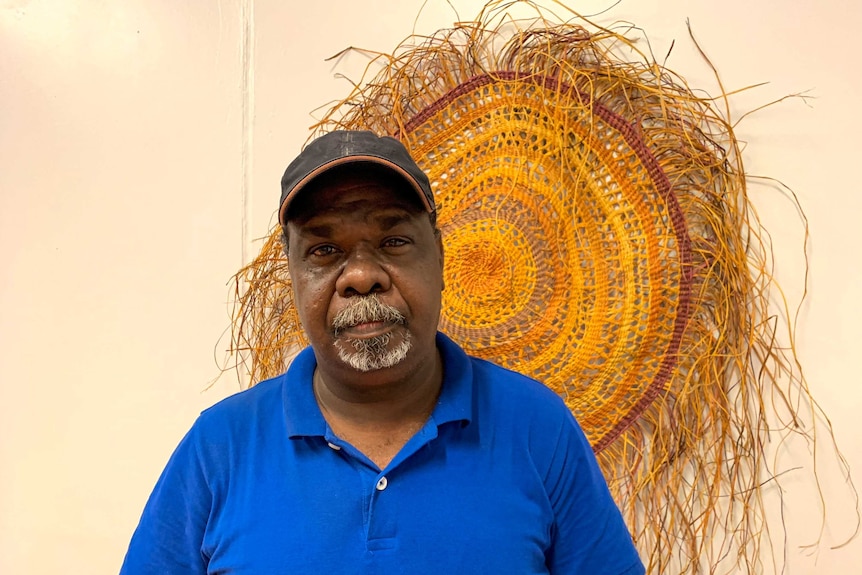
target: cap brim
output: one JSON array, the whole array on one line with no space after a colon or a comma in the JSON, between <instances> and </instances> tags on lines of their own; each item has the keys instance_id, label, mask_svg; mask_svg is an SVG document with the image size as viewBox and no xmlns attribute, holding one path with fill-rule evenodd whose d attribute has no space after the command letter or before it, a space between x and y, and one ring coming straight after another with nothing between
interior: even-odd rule
<instances>
[{"instance_id":1,"label":"cap brim","mask_svg":"<svg viewBox=\"0 0 862 575\"><path fill-rule=\"evenodd\" d=\"M326 172L337 167L355 163L370 163L385 167L396 173L409 183L420 199L425 210L429 213L433 213L435 209L429 202L423 189L411 174L395 163L378 156L368 155L356 155L335 159L320 166L310 172L297 182L285 197L279 209L278 220L281 225L286 224L285 216L292 201L308 184Z\"/></svg>"}]
</instances>

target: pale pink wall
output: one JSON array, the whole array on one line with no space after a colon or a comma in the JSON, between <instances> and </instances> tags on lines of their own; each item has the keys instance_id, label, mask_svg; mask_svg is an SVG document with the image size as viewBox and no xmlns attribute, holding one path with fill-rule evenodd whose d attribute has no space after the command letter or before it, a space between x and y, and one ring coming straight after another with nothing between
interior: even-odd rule
<instances>
[{"instance_id":1,"label":"pale pink wall","mask_svg":"<svg viewBox=\"0 0 862 575\"><path fill-rule=\"evenodd\" d=\"M240 263L240 118L238 5L232 4L139 0L116 2L38 0L0 3L0 243L3 247L0 296L0 574L115 573L144 500L168 455L199 410L232 388L227 380L211 393L201 392L217 372L212 358L216 342L226 323L227 280Z\"/></svg>"},{"instance_id":2,"label":"pale pink wall","mask_svg":"<svg viewBox=\"0 0 862 575\"><path fill-rule=\"evenodd\" d=\"M357 78L365 63L355 56L338 64L322 61L350 45L387 51L412 30L429 33L457 19L446 0L430 0L417 21L421 0L332 0L300 3L271 0L173 1L7 0L0 2L0 244L4 250L0 294L0 573L116 572L145 499L171 450L200 410L239 388L230 375L208 389L227 344L218 341L228 324L228 280L269 229L281 170L305 139L313 110L348 93L348 83L333 77L338 71ZM779 178L798 194L812 226L810 292L799 319L799 352L813 392L831 417L844 454L862 484L862 391L857 360L862 356L860 268L862 199L856 179L862 121L857 111L862 85L862 41L857 33L862 7L845 0L805 2L735 0L693 3L682 0L626 0L598 21L629 20L647 30L655 53L662 56L676 39L668 64L694 85L718 94L714 80L687 38L686 17L730 90L762 82L770 84L732 99L736 114L793 92L810 90L813 101L788 101L745 120L737 134L748 143L746 166L751 172ZM846 507L829 509L837 534L827 533L817 555L797 548L815 537L819 511L813 505L792 511L787 574L853 574L862 562L862 538L832 552L854 518ZM771 186L753 186L751 194L773 236L779 275L794 306L802 292L801 228L793 207ZM478 13L479 0L454 0L463 21ZM612 2L571 2L586 14ZM788 488L804 493L805 487L790 481ZM840 488L827 482L827 495Z\"/></svg>"}]
</instances>

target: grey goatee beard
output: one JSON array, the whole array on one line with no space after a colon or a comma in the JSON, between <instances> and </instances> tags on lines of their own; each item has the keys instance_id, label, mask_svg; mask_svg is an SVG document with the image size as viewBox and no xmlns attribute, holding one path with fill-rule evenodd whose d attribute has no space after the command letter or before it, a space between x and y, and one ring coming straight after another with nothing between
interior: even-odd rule
<instances>
[{"instance_id":1,"label":"grey goatee beard","mask_svg":"<svg viewBox=\"0 0 862 575\"><path fill-rule=\"evenodd\" d=\"M405 359L412 346L409 332L405 331L401 341L394 349L387 349L392 337L391 333L364 339L355 339L349 338L337 339L335 345L340 359L358 371L367 372L392 367ZM380 302L376 294L352 298L350 305L338 313L333 320L332 325L336 337L345 329L361 323L378 321L403 325L406 319L396 308Z\"/></svg>"}]
</instances>

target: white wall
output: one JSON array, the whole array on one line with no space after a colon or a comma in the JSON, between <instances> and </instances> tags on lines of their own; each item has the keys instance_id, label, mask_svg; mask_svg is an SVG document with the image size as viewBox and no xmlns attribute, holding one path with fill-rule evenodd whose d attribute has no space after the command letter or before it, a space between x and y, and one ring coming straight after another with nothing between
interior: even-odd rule
<instances>
[{"instance_id":1,"label":"white wall","mask_svg":"<svg viewBox=\"0 0 862 575\"><path fill-rule=\"evenodd\" d=\"M446 0L429 0L417 21L421 0L328 0L323 2L148 0L0 0L0 241L3 251L0 299L0 574L115 573L148 492L175 444L200 410L239 388L234 376L224 376L210 388L227 343L219 339L228 324L229 279L269 229L282 169L306 138L312 110L347 94L348 83L334 78L335 71L357 76L364 63L354 56L337 64L323 60L350 45L388 52L413 29L427 34L457 19ZM729 89L770 82L733 100L737 114L792 92L810 90L811 102L788 101L745 120L737 134L748 143L746 165L750 172L777 177L797 193L811 225L809 294L799 319L798 350L813 392L831 418L842 449L862 487L862 388L856 363L862 354L862 305L859 298L862 200L857 181L862 83L862 7L855 2L626 0L598 21L628 19L646 30L657 55L677 41L667 64L696 86L719 92L686 34L686 17ZM833 528L815 553L797 548L816 535L817 505L793 512L787 574L854 573L862 562L862 537L840 550L829 550L854 526L852 510L827 498ZM801 225L791 204L772 186L753 186L752 196L774 238L778 274L794 306L802 293ZM478 14L479 0L454 0L463 21ZM611 2L573 2L572 6L587 14ZM254 123L243 125L243 101L253 104ZM249 58L251 82L245 80L241 55ZM242 50L244 36L255 41Z\"/></svg>"}]
</instances>

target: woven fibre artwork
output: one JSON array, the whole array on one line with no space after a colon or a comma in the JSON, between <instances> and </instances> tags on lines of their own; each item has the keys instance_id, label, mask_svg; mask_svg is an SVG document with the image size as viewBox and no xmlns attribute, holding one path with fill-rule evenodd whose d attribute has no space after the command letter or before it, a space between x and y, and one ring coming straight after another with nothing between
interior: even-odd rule
<instances>
[{"instance_id":1,"label":"woven fibre artwork","mask_svg":"<svg viewBox=\"0 0 862 575\"><path fill-rule=\"evenodd\" d=\"M473 354L535 377L564 396L598 451L614 440L663 389L674 366L687 316L687 301L691 283L689 247L683 218L665 174L633 128L621 117L570 86L543 78L502 73L476 76L431 105L404 127L404 139L434 184L448 261L441 328ZM548 107L546 102L569 100L570 105Z\"/></svg>"},{"instance_id":2,"label":"woven fibre artwork","mask_svg":"<svg viewBox=\"0 0 862 575\"><path fill-rule=\"evenodd\" d=\"M695 94L680 77L657 63L630 38L576 15L560 20L537 2L490 2L476 18L426 36L411 36L390 53L376 54L363 79L314 126L311 137L337 129L366 129L400 138L429 177L434 190L445 251L443 310L439 328L472 353L538 379L561 395L584 429L650 573L759 572L772 543L761 494L763 484L781 485L767 445L793 435L813 443L814 434L804 414L819 413L807 390L791 345L779 346L767 302L772 282L762 229L749 202L740 149L727 114L718 111L715 99ZM297 350L307 344L293 304L280 230L274 228L255 259L237 274L232 346L239 367L255 382L282 373ZM531 19L514 19L508 11L514 6L533 10Z\"/></svg>"}]
</instances>

